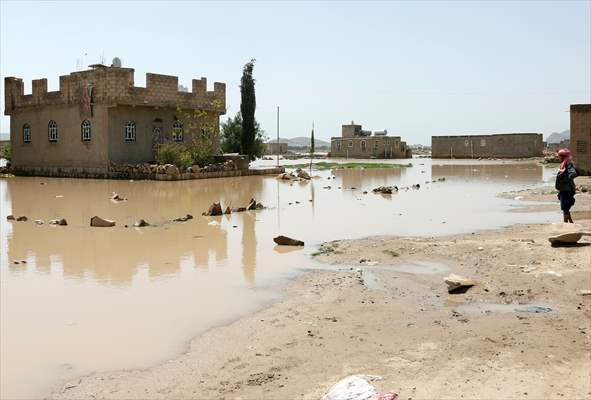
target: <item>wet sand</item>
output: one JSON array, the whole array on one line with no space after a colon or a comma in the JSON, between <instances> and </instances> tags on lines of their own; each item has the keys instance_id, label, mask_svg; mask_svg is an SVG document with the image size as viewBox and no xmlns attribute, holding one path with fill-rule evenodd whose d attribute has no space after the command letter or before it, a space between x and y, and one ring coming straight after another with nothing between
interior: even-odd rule
<instances>
[{"instance_id":1,"label":"wet sand","mask_svg":"<svg viewBox=\"0 0 591 400\"><path fill-rule=\"evenodd\" d=\"M506 228L440 237L374 236L362 239L332 241L324 246L324 253L315 257L323 263L316 270L290 284L284 291L284 299L261 311L225 326L217 327L193 339L185 354L152 368L93 374L56 387L51 397L76 399L91 398L319 398L334 383L345 376L358 373L384 376L376 385L383 390L394 390L403 398L587 398L591 395L590 370L591 296L582 296L579 291L591 289L591 241L588 236L577 246L552 248L546 239L550 235L568 230L591 230L591 221L582 218L577 225L551 224L519 224ZM463 294L448 294L443 279L449 271L478 280L479 284ZM591 207L591 196L587 193L578 195L575 211L583 213ZM522 311L529 305L537 305L550 312L531 313ZM553 201L553 194L539 195L538 200ZM529 200L527 192L514 193Z\"/></svg>"}]
</instances>

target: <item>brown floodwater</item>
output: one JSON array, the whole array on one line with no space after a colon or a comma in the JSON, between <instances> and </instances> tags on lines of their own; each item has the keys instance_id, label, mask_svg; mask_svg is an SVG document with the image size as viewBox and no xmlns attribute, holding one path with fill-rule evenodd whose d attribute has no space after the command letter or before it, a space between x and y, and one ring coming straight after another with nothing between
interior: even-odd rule
<instances>
[{"instance_id":1,"label":"brown floodwater","mask_svg":"<svg viewBox=\"0 0 591 400\"><path fill-rule=\"evenodd\" d=\"M322 241L382 234L428 236L451 234L504 226L517 222L559 221L559 214L507 213L519 202L496 197L499 192L537 186L551 179L553 171L531 163L414 160L413 168L318 171L312 181L290 183L263 176L175 182L94 180L20 177L0 179L0 352L1 398L27 398L43 396L62 381L95 371L146 367L167 360L182 352L191 338L208 329L224 324L258 309L278 298L281 286L315 264L309 256ZM216 217L200 216L214 200L233 207L245 206L252 197L263 203L267 209ZM278 248L271 239L279 233L306 241L305 249ZM402 190L390 196L373 194L370 189L382 185L408 186L419 183L421 189ZM94 214L118 222L115 228L91 228L88 221ZM125 228L141 217L154 226L142 228ZM6 222L7 214L28 216L28 222ZM49 226L47 220L66 217L69 226ZM129 200L115 203L109 199L114 191ZM170 221L189 213L196 217L186 222ZM444 176L446 181L425 183ZM45 220L45 225L34 224L35 219ZM259 165L274 165L270 160Z\"/></svg>"}]
</instances>

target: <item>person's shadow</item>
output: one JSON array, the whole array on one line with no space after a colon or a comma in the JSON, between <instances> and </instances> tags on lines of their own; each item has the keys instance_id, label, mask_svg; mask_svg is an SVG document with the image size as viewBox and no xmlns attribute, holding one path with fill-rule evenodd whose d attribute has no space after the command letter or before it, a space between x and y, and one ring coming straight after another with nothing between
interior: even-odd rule
<instances>
[{"instance_id":1,"label":"person's shadow","mask_svg":"<svg viewBox=\"0 0 591 400\"><path fill-rule=\"evenodd\" d=\"M587 242L583 242L579 243L578 242L574 243L562 242L556 242L551 244L551 247L583 247L590 246L591 244L591 243Z\"/></svg>"}]
</instances>

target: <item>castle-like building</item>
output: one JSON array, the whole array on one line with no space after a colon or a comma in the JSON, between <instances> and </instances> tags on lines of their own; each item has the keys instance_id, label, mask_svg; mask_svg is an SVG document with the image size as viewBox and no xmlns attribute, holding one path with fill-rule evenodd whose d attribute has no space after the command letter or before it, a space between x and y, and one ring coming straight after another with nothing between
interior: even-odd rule
<instances>
[{"instance_id":1,"label":"castle-like building","mask_svg":"<svg viewBox=\"0 0 591 400\"><path fill-rule=\"evenodd\" d=\"M372 132L367 130L363 130L361 125L355 124L352 120L351 124L342 125L342 132L341 137L332 137L330 157L359 158L412 158L412 153L411 149L407 147L406 142L402 141L400 136L388 136L387 130Z\"/></svg>"},{"instance_id":2,"label":"castle-like building","mask_svg":"<svg viewBox=\"0 0 591 400\"><path fill-rule=\"evenodd\" d=\"M134 87L134 69L101 65L91 65L89 70L70 73L59 78L59 91L47 92L47 79L32 80L32 94L25 95L23 81L14 77L5 77L5 115L10 115L10 138L12 149L12 169L16 174L57 175L78 175L101 176L107 174L110 163L141 163L155 160L155 146L168 140L181 143L191 140L197 125L198 134L211 140L213 153L219 152L219 117L226 112L225 83L214 82L214 91L208 91L206 78L192 80L192 91L179 91L178 77L150 73L146 74L146 87Z\"/></svg>"}]
</instances>

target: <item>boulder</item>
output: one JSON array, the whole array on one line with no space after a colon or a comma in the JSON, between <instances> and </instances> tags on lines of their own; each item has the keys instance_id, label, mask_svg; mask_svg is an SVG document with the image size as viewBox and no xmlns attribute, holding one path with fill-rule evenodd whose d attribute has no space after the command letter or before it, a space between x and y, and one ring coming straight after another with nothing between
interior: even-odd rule
<instances>
[{"instance_id":1,"label":"boulder","mask_svg":"<svg viewBox=\"0 0 591 400\"><path fill-rule=\"evenodd\" d=\"M273 239L275 243L279 245L294 246L304 246L304 242L302 241L291 238L281 235L279 236L278 236Z\"/></svg>"},{"instance_id":2,"label":"boulder","mask_svg":"<svg viewBox=\"0 0 591 400\"><path fill-rule=\"evenodd\" d=\"M115 222L110 220L107 220L97 216L93 216L90 220L90 226L95 227L111 227L115 226Z\"/></svg>"},{"instance_id":3,"label":"boulder","mask_svg":"<svg viewBox=\"0 0 591 400\"><path fill-rule=\"evenodd\" d=\"M29 221L27 220L29 219L25 216L21 216L17 218L16 221L23 222Z\"/></svg>"},{"instance_id":4,"label":"boulder","mask_svg":"<svg viewBox=\"0 0 591 400\"><path fill-rule=\"evenodd\" d=\"M111 199L114 201L126 201L127 199L114 192L113 193Z\"/></svg>"},{"instance_id":5,"label":"boulder","mask_svg":"<svg viewBox=\"0 0 591 400\"><path fill-rule=\"evenodd\" d=\"M452 294L459 293L464 293L471 287L477 284L477 282L469 278L454 274L451 274L443 279L448 286L448 293Z\"/></svg>"},{"instance_id":6,"label":"boulder","mask_svg":"<svg viewBox=\"0 0 591 400\"><path fill-rule=\"evenodd\" d=\"M591 233L579 232L570 232L547 238L552 245L569 244L577 243L581 239L583 235L591 235Z\"/></svg>"},{"instance_id":7,"label":"boulder","mask_svg":"<svg viewBox=\"0 0 591 400\"><path fill-rule=\"evenodd\" d=\"M165 173L168 175L177 175L180 173L178 168L175 166L171 164L167 164L166 166L165 164Z\"/></svg>"},{"instance_id":8,"label":"boulder","mask_svg":"<svg viewBox=\"0 0 591 400\"><path fill-rule=\"evenodd\" d=\"M228 206L224 212L224 214L231 214L232 212L231 208Z\"/></svg>"},{"instance_id":9,"label":"boulder","mask_svg":"<svg viewBox=\"0 0 591 400\"><path fill-rule=\"evenodd\" d=\"M65 218L63 218L58 221L58 225L63 226L67 226L68 224Z\"/></svg>"},{"instance_id":10,"label":"boulder","mask_svg":"<svg viewBox=\"0 0 591 400\"><path fill-rule=\"evenodd\" d=\"M220 203L219 202L215 202L209 207L208 211L203 213L204 216L218 216L223 215L223 211Z\"/></svg>"},{"instance_id":11,"label":"boulder","mask_svg":"<svg viewBox=\"0 0 591 400\"><path fill-rule=\"evenodd\" d=\"M247 207L245 208L248 210L256 210L256 206L257 204L255 199L251 199Z\"/></svg>"},{"instance_id":12,"label":"boulder","mask_svg":"<svg viewBox=\"0 0 591 400\"><path fill-rule=\"evenodd\" d=\"M133 226L136 227L143 227L150 226L150 224L146 221L143 219L139 219L139 220L135 222Z\"/></svg>"},{"instance_id":13,"label":"boulder","mask_svg":"<svg viewBox=\"0 0 591 400\"><path fill-rule=\"evenodd\" d=\"M300 169L297 173L297 177L302 179L309 180L311 179L310 175L304 170L302 170Z\"/></svg>"},{"instance_id":14,"label":"boulder","mask_svg":"<svg viewBox=\"0 0 591 400\"><path fill-rule=\"evenodd\" d=\"M15 219L14 215L11 214L7 216L6 219L8 221L14 221Z\"/></svg>"}]
</instances>

